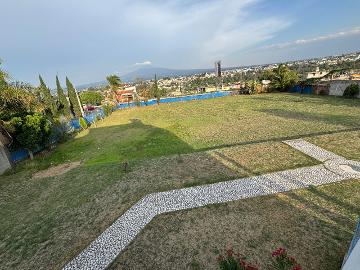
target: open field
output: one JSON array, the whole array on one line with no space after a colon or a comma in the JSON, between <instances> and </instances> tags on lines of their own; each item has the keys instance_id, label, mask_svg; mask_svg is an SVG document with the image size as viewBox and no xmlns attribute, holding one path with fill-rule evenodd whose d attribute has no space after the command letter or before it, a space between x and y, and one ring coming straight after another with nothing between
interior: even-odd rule
<instances>
[{"instance_id":1,"label":"open field","mask_svg":"<svg viewBox=\"0 0 360 270\"><path fill-rule=\"evenodd\" d=\"M0 251L1 269L40 269L59 268L79 252L134 203L148 193L226 180L316 164L314 160L281 143L285 139L304 137L315 144L351 159L360 159L360 101L329 97L301 96L285 94L269 94L254 96L238 96L133 109L117 112L94 127L80 133L75 139L58 146L54 152L38 156L34 162L23 162L14 171L0 177ZM266 209L272 205L273 214L282 213L295 223L298 217L304 226L311 221L312 215L305 211L297 214L293 205L279 197L291 195L280 195L232 203L231 206L218 206L238 210L228 211L231 217L217 220L218 227L227 228L227 220L237 220L243 204L249 204L243 215L251 215L251 211L259 211L259 220L265 220L271 216ZM346 249L357 214L352 211L347 217L346 233L336 234L337 225L326 227L318 225L308 226L309 235L320 235L322 230L329 230L329 239L334 235L341 247L330 259L336 264ZM153 222L144 232L119 259L117 267L123 263L131 268L135 265L128 262L139 256L138 252L149 243L142 243L144 235L154 233L151 237L155 239L153 224L162 224L162 215ZM326 187L336 200L332 206L336 210L352 193L354 202L360 200L358 181L351 181L338 188ZM82 160L83 164L61 175L34 179L33 174L52 165ZM213 259L213 250L202 248L208 246L200 239L205 234L199 234L199 244L198 256L194 264L203 267L203 255ZM242 249L258 259L267 246L242 245ZM194 210L199 212L202 220L207 220L216 206ZM222 240L212 241L210 233L208 241L219 249L232 238L229 234ZM285 244L290 243L289 238L301 234L295 230L278 240ZM244 222L237 230L247 226L249 232L257 220L240 219ZM193 212L173 214L183 217L189 215L189 222L185 218L179 225L189 226ZM158 267L166 269L167 262L150 256L154 248L144 260L159 260ZM311 197L314 205L322 206L318 199ZM124 172L124 162L128 162L129 170ZM270 228L262 227L269 231L271 238L275 235ZM179 264L186 265L191 262L184 260ZM219 217L224 210L213 214ZM159 251L159 257L166 258ZM235 247L240 244L233 241ZM301 194L311 192L304 190Z\"/></svg>"}]
</instances>

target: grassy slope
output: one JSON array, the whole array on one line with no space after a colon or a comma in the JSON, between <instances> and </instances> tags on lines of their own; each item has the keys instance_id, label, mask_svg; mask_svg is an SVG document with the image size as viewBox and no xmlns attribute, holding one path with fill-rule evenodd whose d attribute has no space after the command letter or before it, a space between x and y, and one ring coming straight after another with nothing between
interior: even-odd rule
<instances>
[{"instance_id":1,"label":"grassy slope","mask_svg":"<svg viewBox=\"0 0 360 270\"><path fill-rule=\"evenodd\" d=\"M5 233L0 234L0 258L3 263L0 268L38 269L58 268L75 255L129 207L145 194L156 191L208 183L268 172L314 164L313 160L278 142L285 138L324 134L357 128L360 121L360 102L329 97L305 97L275 94L271 95L229 97L217 99L140 108L117 112L97 126L79 134L75 139L59 146L52 154L39 157L33 162L24 162L13 173L0 177L0 230ZM50 165L83 159L86 164L63 175L41 179L32 179L31 174ZM120 162L130 161L130 172L124 173ZM353 148L347 153L350 158L357 158L358 149ZM333 134L310 138L320 143ZM340 150L346 147L338 143L332 150ZM338 135L351 134L356 137L358 132L338 133Z\"/></svg>"}]
</instances>

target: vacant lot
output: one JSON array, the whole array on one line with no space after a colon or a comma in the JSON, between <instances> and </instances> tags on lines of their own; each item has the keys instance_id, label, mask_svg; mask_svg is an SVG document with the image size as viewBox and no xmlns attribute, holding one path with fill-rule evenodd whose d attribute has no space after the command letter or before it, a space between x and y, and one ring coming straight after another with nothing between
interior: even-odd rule
<instances>
[{"instance_id":1,"label":"vacant lot","mask_svg":"<svg viewBox=\"0 0 360 270\"><path fill-rule=\"evenodd\" d=\"M316 164L313 160L281 143L284 139L305 137L323 147L353 159L359 159L360 145L359 141L360 101L329 97L302 96L283 94L270 94L254 96L240 96L139 108L116 112L98 125L78 134L75 139L58 146L55 151L37 157L35 161L22 163L12 172L0 177L0 252L1 268L30 269L40 269L59 268L79 252L134 203L147 193L238 178L251 175ZM42 170L65 163L80 164L63 174L38 173ZM355 199L360 197L355 180L348 185L354 185L353 192L350 187L347 193L353 195ZM352 233L348 230L348 234L339 234L341 244L347 245ZM250 254L261 254L259 247L247 246ZM265 207L264 199L259 199L255 204L259 211ZM212 257L212 251L198 250L200 255ZM132 260L126 251L120 261ZM350 229L356 218L348 215ZM309 227L314 235L319 226ZM166 269L167 262L163 261L158 266ZM218 226L226 227L226 217ZM203 262L194 261L195 266ZM123 169L128 162L128 170ZM277 211L288 211L290 208ZM345 246L339 253L344 252Z\"/></svg>"}]
</instances>

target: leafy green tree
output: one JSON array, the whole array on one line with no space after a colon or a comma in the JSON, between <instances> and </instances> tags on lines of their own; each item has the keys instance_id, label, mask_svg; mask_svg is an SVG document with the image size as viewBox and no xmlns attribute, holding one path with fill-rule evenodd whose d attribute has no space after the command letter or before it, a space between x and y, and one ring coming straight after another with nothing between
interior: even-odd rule
<instances>
[{"instance_id":1,"label":"leafy green tree","mask_svg":"<svg viewBox=\"0 0 360 270\"><path fill-rule=\"evenodd\" d=\"M104 98L100 93L92 91L84 91L86 92L82 92L80 95L81 102L85 104L97 105L101 104L101 103L104 99Z\"/></svg>"},{"instance_id":2,"label":"leafy green tree","mask_svg":"<svg viewBox=\"0 0 360 270\"><path fill-rule=\"evenodd\" d=\"M46 85L44 81L40 75L39 76L40 85L39 87L39 91L41 99L45 105L47 114L48 113L50 113L54 116L56 115L57 111L55 103L52 95L51 94L50 90Z\"/></svg>"},{"instance_id":3,"label":"leafy green tree","mask_svg":"<svg viewBox=\"0 0 360 270\"><path fill-rule=\"evenodd\" d=\"M106 77L107 80L112 90L115 90L116 88L116 87L120 86L122 82L121 81L120 77L114 74L112 75L110 75Z\"/></svg>"},{"instance_id":4,"label":"leafy green tree","mask_svg":"<svg viewBox=\"0 0 360 270\"><path fill-rule=\"evenodd\" d=\"M268 70L264 72L263 77L265 79L267 79L271 81L270 86L274 89L281 91L286 91L297 83L299 82L299 77L296 71L290 70L287 65L281 64L275 69L271 71Z\"/></svg>"},{"instance_id":5,"label":"leafy green tree","mask_svg":"<svg viewBox=\"0 0 360 270\"><path fill-rule=\"evenodd\" d=\"M28 150L30 158L33 159L33 151L41 147L45 146L51 134L51 124L45 116L41 114L34 114L32 115L27 115L24 117L15 117L11 119L10 124L14 129L15 136L16 140L20 143L21 146Z\"/></svg>"},{"instance_id":6,"label":"leafy green tree","mask_svg":"<svg viewBox=\"0 0 360 270\"><path fill-rule=\"evenodd\" d=\"M75 117L82 117L82 111L80 106L81 106L75 89L73 85L67 77L66 78L66 83L68 95L70 101L71 107L72 112Z\"/></svg>"},{"instance_id":7,"label":"leafy green tree","mask_svg":"<svg viewBox=\"0 0 360 270\"><path fill-rule=\"evenodd\" d=\"M344 91L343 96L348 98L352 98L357 96L358 94L359 96L359 90L360 92L359 85L357 83L353 83L346 87L346 89Z\"/></svg>"},{"instance_id":8,"label":"leafy green tree","mask_svg":"<svg viewBox=\"0 0 360 270\"><path fill-rule=\"evenodd\" d=\"M58 109L59 113L60 113L66 117L69 117L71 114L69 103L60 84L58 77L57 75L56 78L57 93L58 103Z\"/></svg>"}]
</instances>

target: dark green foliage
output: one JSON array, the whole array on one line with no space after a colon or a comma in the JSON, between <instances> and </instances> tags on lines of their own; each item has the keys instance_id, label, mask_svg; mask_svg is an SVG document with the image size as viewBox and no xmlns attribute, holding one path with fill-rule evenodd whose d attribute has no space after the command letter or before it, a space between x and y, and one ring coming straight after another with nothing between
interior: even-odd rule
<instances>
[{"instance_id":1,"label":"dark green foliage","mask_svg":"<svg viewBox=\"0 0 360 270\"><path fill-rule=\"evenodd\" d=\"M80 95L80 99L83 104L92 105L100 105L102 101L104 98L99 92L89 91L85 91L87 92L82 92Z\"/></svg>"},{"instance_id":2,"label":"dark green foliage","mask_svg":"<svg viewBox=\"0 0 360 270\"><path fill-rule=\"evenodd\" d=\"M72 112L75 117L81 117L82 115L82 114L79 102L76 91L74 87L68 78L66 76L66 84L68 93L69 101L70 99L71 108Z\"/></svg>"},{"instance_id":3,"label":"dark green foliage","mask_svg":"<svg viewBox=\"0 0 360 270\"><path fill-rule=\"evenodd\" d=\"M158 106L160 103L160 98L166 94L166 93L167 92L162 89L158 87L158 84L157 79L155 74L155 79L154 83L151 88L150 91L150 95L151 97L156 98Z\"/></svg>"},{"instance_id":4,"label":"dark green foliage","mask_svg":"<svg viewBox=\"0 0 360 270\"><path fill-rule=\"evenodd\" d=\"M280 91L286 91L300 81L297 72L290 69L289 69L287 65L282 64L273 70L266 70L263 75L263 79L267 79L271 81L270 85L272 89Z\"/></svg>"},{"instance_id":5,"label":"dark green foliage","mask_svg":"<svg viewBox=\"0 0 360 270\"><path fill-rule=\"evenodd\" d=\"M44 104L46 113L50 114L54 116L56 115L57 111L55 103L50 91L50 90L46 85L44 81L40 75L39 76L40 85L39 88L40 97Z\"/></svg>"},{"instance_id":6,"label":"dark green foliage","mask_svg":"<svg viewBox=\"0 0 360 270\"><path fill-rule=\"evenodd\" d=\"M56 76L56 80L58 104L58 112L66 117L69 117L71 114L69 103L60 84L58 77L59 76Z\"/></svg>"},{"instance_id":7,"label":"dark green foliage","mask_svg":"<svg viewBox=\"0 0 360 270\"><path fill-rule=\"evenodd\" d=\"M15 137L19 144L30 152L31 152L37 148L45 146L51 134L51 124L46 117L41 114L35 114L31 115L27 115L24 117L15 117L11 119L10 124L13 130L12 130Z\"/></svg>"},{"instance_id":8,"label":"dark green foliage","mask_svg":"<svg viewBox=\"0 0 360 270\"><path fill-rule=\"evenodd\" d=\"M114 74L112 75L110 75L106 77L107 80L112 90L115 90L116 87L121 85L122 82L121 81L120 77Z\"/></svg>"},{"instance_id":9,"label":"dark green foliage","mask_svg":"<svg viewBox=\"0 0 360 270\"><path fill-rule=\"evenodd\" d=\"M352 98L357 96L358 94L359 96L359 85L357 83L353 83L347 87L346 88L343 94L344 97Z\"/></svg>"}]
</instances>

